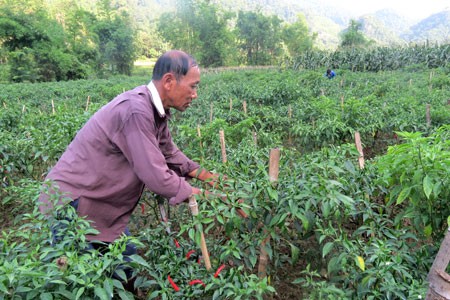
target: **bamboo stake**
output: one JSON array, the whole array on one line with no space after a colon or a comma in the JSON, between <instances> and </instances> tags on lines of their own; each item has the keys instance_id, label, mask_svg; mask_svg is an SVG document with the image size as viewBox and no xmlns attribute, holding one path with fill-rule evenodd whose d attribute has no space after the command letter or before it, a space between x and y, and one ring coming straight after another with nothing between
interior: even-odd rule
<instances>
[{"instance_id":1,"label":"bamboo stake","mask_svg":"<svg viewBox=\"0 0 450 300\"><path fill-rule=\"evenodd\" d=\"M200 149L202 149L201 133L200 126L201 125L197 125L197 132L200 142L199 141Z\"/></svg>"},{"instance_id":2,"label":"bamboo stake","mask_svg":"<svg viewBox=\"0 0 450 300\"><path fill-rule=\"evenodd\" d=\"M360 134L357 130L355 133L355 142L357 149L359 153L359 157L358 158L360 169L363 169L365 164L364 157L363 148L361 142Z\"/></svg>"},{"instance_id":3,"label":"bamboo stake","mask_svg":"<svg viewBox=\"0 0 450 300\"><path fill-rule=\"evenodd\" d=\"M3 102L3 105L5 109L7 108L6 104L7 103Z\"/></svg>"},{"instance_id":4,"label":"bamboo stake","mask_svg":"<svg viewBox=\"0 0 450 300\"><path fill-rule=\"evenodd\" d=\"M243 107L244 113L246 116L247 112L247 103L244 99L243 103Z\"/></svg>"},{"instance_id":5,"label":"bamboo stake","mask_svg":"<svg viewBox=\"0 0 450 300\"><path fill-rule=\"evenodd\" d=\"M55 114L55 108L54 101L52 98L51 102L52 108L52 113Z\"/></svg>"},{"instance_id":6,"label":"bamboo stake","mask_svg":"<svg viewBox=\"0 0 450 300\"><path fill-rule=\"evenodd\" d=\"M256 131L254 131L252 132L253 138L253 140L256 147L257 145L257 135Z\"/></svg>"},{"instance_id":7,"label":"bamboo stake","mask_svg":"<svg viewBox=\"0 0 450 300\"><path fill-rule=\"evenodd\" d=\"M430 104L426 104L426 121L427 127L430 127L431 125L431 117L430 108L431 108Z\"/></svg>"},{"instance_id":8,"label":"bamboo stake","mask_svg":"<svg viewBox=\"0 0 450 300\"><path fill-rule=\"evenodd\" d=\"M205 266L208 271L211 270L211 264L209 255L203 231L201 230L200 226L197 226L197 229L200 233L200 245L202 253L203 258L205 263ZM195 196L191 195L189 198L189 206L191 210L191 212L193 216L197 216L198 214L198 205Z\"/></svg>"},{"instance_id":9,"label":"bamboo stake","mask_svg":"<svg viewBox=\"0 0 450 300\"><path fill-rule=\"evenodd\" d=\"M261 248L260 253L258 269L258 275L260 279L261 279L267 276L267 265L269 261L269 257L266 250L266 246L270 241L270 235L266 228L263 233L265 237L261 243L260 248ZM277 147L273 149L271 149L269 159L269 180L273 185L278 181L279 167L280 151Z\"/></svg>"},{"instance_id":10,"label":"bamboo stake","mask_svg":"<svg viewBox=\"0 0 450 300\"><path fill-rule=\"evenodd\" d=\"M87 97L87 98L85 110L87 112L89 107L90 101L90 96Z\"/></svg>"},{"instance_id":11,"label":"bamboo stake","mask_svg":"<svg viewBox=\"0 0 450 300\"><path fill-rule=\"evenodd\" d=\"M232 99L231 97L229 102L230 112L232 111Z\"/></svg>"},{"instance_id":12,"label":"bamboo stake","mask_svg":"<svg viewBox=\"0 0 450 300\"><path fill-rule=\"evenodd\" d=\"M22 113L25 113L26 107L24 104L22 108Z\"/></svg>"},{"instance_id":13,"label":"bamboo stake","mask_svg":"<svg viewBox=\"0 0 450 300\"><path fill-rule=\"evenodd\" d=\"M211 101L210 106L210 123L212 123L213 119L213 104Z\"/></svg>"},{"instance_id":14,"label":"bamboo stake","mask_svg":"<svg viewBox=\"0 0 450 300\"><path fill-rule=\"evenodd\" d=\"M275 182L278 180L279 169L280 149L278 148L273 148L275 149L271 149L269 159L269 178L270 182L274 183Z\"/></svg>"},{"instance_id":15,"label":"bamboo stake","mask_svg":"<svg viewBox=\"0 0 450 300\"><path fill-rule=\"evenodd\" d=\"M226 147L225 143L224 130L220 130L219 132L220 140L222 155L222 162L225 163L227 162Z\"/></svg>"},{"instance_id":16,"label":"bamboo stake","mask_svg":"<svg viewBox=\"0 0 450 300\"><path fill-rule=\"evenodd\" d=\"M289 105L288 110L289 125L291 123L292 115L292 109L291 105ZM291 145L292 145L292 141L291 130L289 130L288 133L288 144ZM290 127L291 129L291 126Z\"/></svg>"}]
</instances>

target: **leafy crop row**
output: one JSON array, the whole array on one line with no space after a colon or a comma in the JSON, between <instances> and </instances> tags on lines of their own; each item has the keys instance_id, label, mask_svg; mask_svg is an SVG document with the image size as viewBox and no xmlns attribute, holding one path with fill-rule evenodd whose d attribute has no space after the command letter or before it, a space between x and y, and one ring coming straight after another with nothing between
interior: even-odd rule
<instances>
[{"instance_id":1,"label":"leafy crop row","mask_svg":"<svg viewBox=\"0 0 450 300\"><path fill-rule=\"evenodd\" d=\"M0 299L31 299L38 295L44 299L111 299L113 294L123 299L133 298L111 274L120 274L124 265L131 264L136 270L136 285L151 299L262 299L263 295L277 293L280 298L329 299L409 299L424 296L427 288L426 276L446 227L449 212L445 203L449 193L449 110L448 70L437 69L424 72L353 73L343 70L331 81L314 71L259 70L215 73L203 76L198 98L184 114L175 113L171 126L175 141L184 152L207 167L229 176L225 188L228 205L215 198L199 197L200 215L193 218L185 205L168 208L172 235L167 234L165 224L160 222L154 195L146 191L129 225L134 238L125 238L111 246L108 256L86 248L83 234L90 230L88 223L78 217L68 221L59 214L47 221L36 212L35 203L43 177L90 115L119 92L146 82L146 78L120 78L109 81L88 81L35 85L5 85L1 100L0 126L0 145L1 207L4 221L0 245ZM203 227L212 262L213 273L206 271L202 263L186 259L187 252L199 249L197 226ZM279 178L276 183L270 182L268 174L269 151L275 147L281 150ZM257 273L261 244L268 234L271 240L265 247L270 260L267 278L259 279ZM52 227L55 223L68 225L68 237L55 247L50 245ZM360 131L367 159L364 170L358 167L358 153L353 142L354 131ZM132 239L140 251L130 262L124 262L121 252L127 239ZM227 162L222 162L218 130L225 131ZM244 208L250 216L243 220L236 213L237 208ZM431 106L431 124L426 121L426 104ZM72 210L60 210L64 214L73 214ZM221 274L213 275L224 264Z\"/></svg>"}]
</instances>

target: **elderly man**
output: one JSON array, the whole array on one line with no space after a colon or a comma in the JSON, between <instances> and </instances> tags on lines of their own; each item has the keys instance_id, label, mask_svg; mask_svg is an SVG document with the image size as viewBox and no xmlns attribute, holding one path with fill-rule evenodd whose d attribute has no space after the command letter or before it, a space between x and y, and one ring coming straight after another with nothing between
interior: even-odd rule
<instances>
[{"instance_id":1,"label":"elderly man","mask_svg":"<svg viewBox=\"0 0 450 300\"><path fill-rule=\"evenodd\" d=\"M181 51L172 50L165 53L157 61L154 67L152 79L148 85L140 86L119 95L96 112L80 130L56 164L45 178L71 199L70 205L76 208L78 215L85 216L99 233L87 236L88 241L99 241L110 244L123 234L129 234L127 227L130 217L139 200L145 185L151 191L166 198L172 206L186 201L191 194L200 194L200 189L190 185L186 178L195 178L207 182L213 186L219 176L203 169L179 150L172 140L168 125L171 108L184 112L197 97L197 90L200 80L200 70L194 58ZM46 193L42 193L39 200L41 212L46 213L52 208L48 195L52 188ZM136 248L130 244L124 256L136 253Z\"/></svg>"}]
</instances>

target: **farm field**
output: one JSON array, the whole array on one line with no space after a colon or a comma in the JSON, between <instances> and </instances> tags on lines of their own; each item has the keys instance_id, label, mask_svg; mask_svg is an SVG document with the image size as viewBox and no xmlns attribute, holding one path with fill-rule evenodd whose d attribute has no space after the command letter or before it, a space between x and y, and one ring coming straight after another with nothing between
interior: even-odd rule
<instances>
[{"instance_id":1,"label":"farm field","mask_svg":"<svg viewBox=\"0 0 450 300\"><path fill-rule=\"evenodd\" d=\"M86 243L83 236L91 230L85 219L74 217L70 223L61 214L74 214L69 210L62 210L47 220L38 213L35 206L45 175L65 149L76 133L94 112L122 91L148 83L150 75L77 81L31 84L1 84L0 103L0 204L2 232L0 238L0 299L183 299L424 299L428 288L426 277L448 226L450 185L450 70L446 68L428 69L417 64L396 71L356 72L336 69L337 76L332 81L323 77L323 70L294 70L275 68L244 70L208 70L203 73L198 97L186 112L173 114L171 123L172 136L181 150L207 168L228 175L220 189L226 194L226 201L204 196L198 198L200 214L193 218L186 204L168 208L171 235L160 220L156 197L146 190L129 224L132 235L110 246L110 252L103 255L97 251L80 251ZM131 264L137 272L135 285L141 290L141 296L132 296L111 274L120 271L122 264ZM200 254L198 226L203 229L212 265L212 270L206 270L203 260L191 259L191 253ZM60 223L67 223L69 235L59 244L51 247L51 227ZM128 238L139 246L139 254L130 262L124 262L121 253ZM273 153L280 154L275 176L269 169ZM355 133L361 138L362 154L355 144ZM249 217L241 218L236 209L243 209Z\"/></svg>"}]
</instances>

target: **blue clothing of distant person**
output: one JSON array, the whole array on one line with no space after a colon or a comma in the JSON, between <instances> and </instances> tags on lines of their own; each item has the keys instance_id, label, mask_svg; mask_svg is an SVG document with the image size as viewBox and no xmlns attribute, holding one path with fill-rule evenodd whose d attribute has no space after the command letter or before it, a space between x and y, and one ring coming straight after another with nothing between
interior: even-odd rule
<instances>
[{"instance_id":1,"label":"blue clothing of distant person","mask_svg":"<svg viewBox=\"0 0 450 300\"><path fill-rule=\"evenodd\" d=\"M327 69L326 74L323 76L325 76L329 79L331 79L336 76L336 74L333 70L329 69Z\"/></svg>"}]
</instances>

